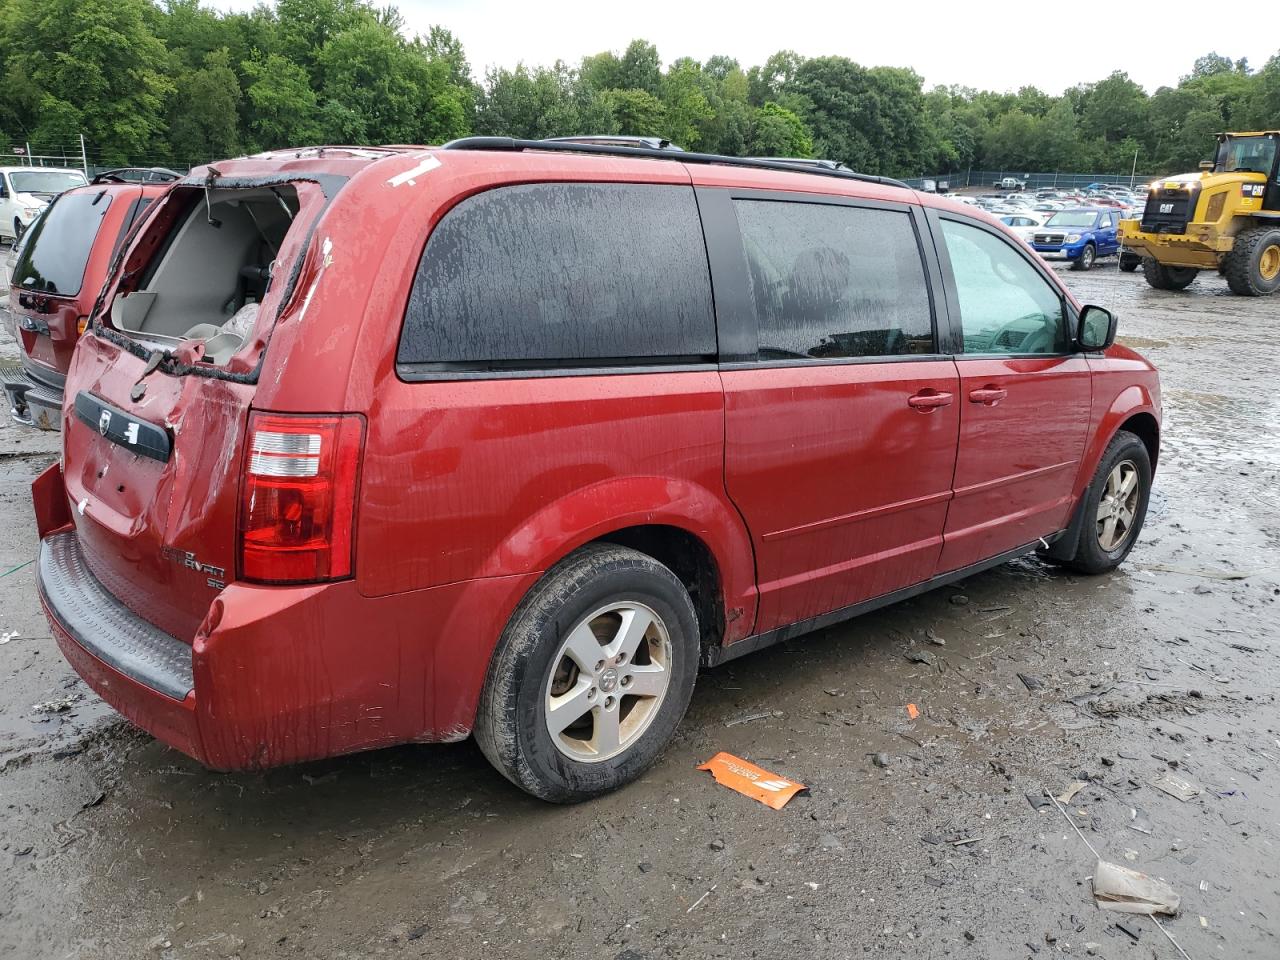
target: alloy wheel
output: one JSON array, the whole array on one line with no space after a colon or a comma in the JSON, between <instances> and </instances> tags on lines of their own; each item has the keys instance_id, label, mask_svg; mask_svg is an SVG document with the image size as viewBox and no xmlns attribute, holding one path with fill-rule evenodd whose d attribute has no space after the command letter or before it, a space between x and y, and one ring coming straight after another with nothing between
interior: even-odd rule
<instances>
[{"instance_id":1,"label":"alloy wheel","mask_svg":"<svg viewBox=\"0 0 1280 960\"><path fill-rule=\"evenodd\" d=\"M586 616L569 631L553 660L544 695L544 719L552 741L562 755L579 762L599 762L618 755L637 741L656 717L671 680L672 652L669 632L661 619L649 606L633 601L611 603Z\"/></svg>"},{"instance_id":2,"label":"alloy wheel","mask_svg":"<svg viewBox=\"0 0 1280 960\"><path fill-rule=\"evenodd\" d=\"M1118 550L1128 539L1133 529L1140 497L1139 474L1136 466L1131 460L1124 460L1117 464L1108 475L1096 515L1096 533L1100 547L1108 554Z\"/></svg>"}]
</instances>

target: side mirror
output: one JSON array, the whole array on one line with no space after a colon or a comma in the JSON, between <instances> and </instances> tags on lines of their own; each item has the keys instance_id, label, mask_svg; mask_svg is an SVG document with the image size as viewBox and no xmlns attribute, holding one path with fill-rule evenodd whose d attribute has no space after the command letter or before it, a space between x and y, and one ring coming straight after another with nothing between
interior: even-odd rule
<instances>
[{"instance_id":1,"label":"side mirror","mask_svg":"<svg viewBox=\"0 0 1280 960\"><path fill-rule=\"evenodd\" d=\"M1117 318L1108 310L1099 306L1089 305L1084 307L1079 316L1077 331L1077 340L1082 350L1092 352L1104 350L1112 345L1115 339L1117 327Z\"/></svg>"},{"instance_id":2,"label":"side mirror","mask_svg":"<svg viewBox=\"0 0 1280 960\"><path fill-rule=\"evenodd\" d=\"M1198 166L1200 170L1211 171L1214 169L1215 163L1213 160L1203 160L1199 162Z\"/></svg>"}]
</instances>

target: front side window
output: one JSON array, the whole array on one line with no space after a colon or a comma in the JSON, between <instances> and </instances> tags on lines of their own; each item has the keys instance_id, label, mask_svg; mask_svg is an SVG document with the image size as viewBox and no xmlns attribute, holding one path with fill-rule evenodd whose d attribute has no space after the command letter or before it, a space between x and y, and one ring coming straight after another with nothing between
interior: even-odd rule
<instances>
[{"instance_id":1,"label":"front side window","mask_svg":"<svg viewBox=\"0 0 1280 960\"><path fill-rule=\"evenodd\" d=\"M759 357L763 360L802 358L822 359L927 354L935 352L931 311L924 268L910 214L901 211L817 203L757 200L734 200L746 254L758 324Z\"/></svg>"},{"instance_id":2,"label":"front side window","mask_svg":"<svg viewBox=\"0 0 1280 960\"><path fill-rule=\"evenodd\" d=\"M408 304L398 356L399 363L460 365L470 369L517 369L688 361L713 358L717 348L706 252L693 191L685 186L601 183L541 183L498 188L464 199L440 221L426 244Z\"/></svg>"},{"instance_id":3,"label":"front side window","mask_svg":"<svg viewBox=\"0 0 1280 960\"><path fill-rule=\"evenodd\" d=\"M1016 249L1002 239L982 229L950 220L942 220L943 231L954 277L963 330L964 352L976 354L1046 354L1061 353L1067 350L1063 302L1059 294Z\"/></svg>"}]
</instances>

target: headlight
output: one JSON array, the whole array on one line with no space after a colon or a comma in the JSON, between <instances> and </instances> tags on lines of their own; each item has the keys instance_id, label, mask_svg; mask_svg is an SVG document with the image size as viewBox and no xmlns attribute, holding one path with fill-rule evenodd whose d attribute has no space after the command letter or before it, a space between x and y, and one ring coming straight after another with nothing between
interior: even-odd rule
<instances>
[{"instance_id":1,"label":"headlight","mask_svg":"<svg viewBox=\"0 0 1280 960\"><path fill-rule=\"evenodd\" d=\"M1081 234L1068 234L1065 239L1065 243L1072 244L1078 242L1081 238Z\"/></svg>"}]
</instances>

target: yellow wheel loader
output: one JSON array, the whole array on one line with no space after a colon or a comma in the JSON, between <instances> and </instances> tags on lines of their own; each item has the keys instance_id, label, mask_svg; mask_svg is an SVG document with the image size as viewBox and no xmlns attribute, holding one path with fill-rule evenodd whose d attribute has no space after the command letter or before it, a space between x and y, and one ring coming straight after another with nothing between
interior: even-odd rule
<instances>
[{"instance_id":1,"label":"yellow wheel loader","mask_svg":"<svg viewBox=\"0 0 1280 960\"><path fill-rule=\"evenodd\" d=\"M1280 291L1280 131L1218 134L1215 159L1201 162L1199 172L1159 179L1152 184L1141 220L1121 220L1119 234L1126 251L1141 256L1144 276L1153 288L1178 291L1190 285L1200 270L1216 270L1224 276L1233 293L1256 297Z\"/></svg>"}]
</instances>

